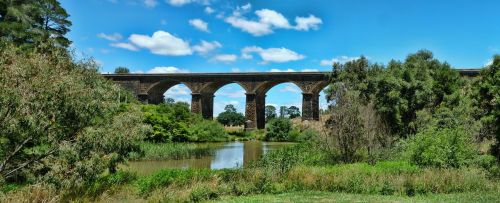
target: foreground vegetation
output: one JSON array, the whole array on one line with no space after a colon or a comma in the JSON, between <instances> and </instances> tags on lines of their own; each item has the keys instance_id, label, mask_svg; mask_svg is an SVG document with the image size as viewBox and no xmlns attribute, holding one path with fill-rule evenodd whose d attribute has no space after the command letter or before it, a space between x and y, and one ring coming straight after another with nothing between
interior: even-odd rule
<instances>
[{"instance_id":1,"label":"foreground vegetation","mask_svg":"<svg viewBox=\"0 0 500 203\"><path fill-rule=\"evenodd\" d=\"M307 192L296 192L279 194L265 195L257 195L238 197L224 197L220 200L212 201L215 202L223 202L232 203L241 202L245 203L260 202L296 202L300 203L317 202L437 202L475 202L480 203L495 202L499 202L500 198L497 193L467 193L449 194L427 195L419 195L411 197L405 196L370 195L325 192L309 191Z\"/></svg>"}]
</instances>

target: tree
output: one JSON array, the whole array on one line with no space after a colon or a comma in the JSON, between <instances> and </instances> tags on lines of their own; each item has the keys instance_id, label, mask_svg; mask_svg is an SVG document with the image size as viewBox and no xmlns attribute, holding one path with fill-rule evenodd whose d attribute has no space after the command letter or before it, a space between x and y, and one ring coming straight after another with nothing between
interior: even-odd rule
<instances>
[{"instance_id":1,"label":"tree","mask_svg":"<svg viewBox=\"0 0 500 203\"><path fill-rule=\"evenodd\" d=\"M270 105L266 105L265 108L265 117L266 121L268 121L277 117L276 110L276 108L274 106Z\"/></svg>"},{"instance_id":2,"label":"tree","mask_svg":"<svg viewBox=\"0 0 500 203\"><path fill-rule=\"evenodd\" d=\"M0 179L22 181L28 178L47 181L59 188L70 188L79 187L93 181L108 168L112 174L118 164L126 160L130 152L139 151L138 143L150 128L142 124L142 115L136 105L124 101L134 101L133 96L100 75L94 61L75 62L73 58L67 57L67 52L59 49L41 52L36 48L31 52L24 53L21 48L10 45L0 48L0 109Z\"/></svg>"},{"instance_id":3,"label":"tree","mask_svg":"<svg viewBox=\"0 0 500 203\"><path fill-rule=\"evenodd\" d=\"M23 0L21 1L3 1L0 4L0 34L1 38L18 46L33 48L40 44L50 42L50 46L67 48L72 42L66 38L65 35L69 30L71 23L68 19L69 16L66 11L57 0Z\"/></svg>"},{"instance_id":4,"label":"tree","mask_svg":"<svg viewBox=\"0 0 500 203\"><path fill-rule=\"evenodd\" d=\"M300 110L298 107L294 106L290 106L287 111L289 118L292 119L298 117L302 116L301 115Z\"/></svg>"},{"instance_id":5,"label":"tree","mask_svg":"<svg viewBox=\"0 0 500 203\"><path fill-rule=\"evenodd\" d=\"M375 94L375 107L391 127L391 131L404 137L417 132L416 124L417 112L428 108L432 111L448 98L456 94L462 82L458 72L453 70L447 63L443 63L434 58L431 52L423 50L408 56L404 63L393 61L389 63L387 70L376 79L377 92ZM442 104L453 106L457 104L450 102L446 102Z\"/></svg>"},{"instance_id":6,"label":"tree","mask_svg":"<svg viewBox=\"0 0 500 203\"><path fill-rule=\"evenodd\" d=\"M496 157L500 160L500 55L495 55L492 64L487 67L480 72L480 77L476 80L475 84L474 97L476 100L474 106L476 106L479 113L475 116L480 120L483 125L483 129L481 131L482 137L495 137L496 141L491 150Z\"/></svg>"},{"instance_id":7,"label":"tree","mask_svg":"<svg viewBox=\"0 0 500 203\"><path fill-rule=\"evenodd\" d=\"M327 133L323 141L328 151L333 152L340 151L340 158L343 162L348 163L358 161L360 157L356 154L364 145L365 141L363 135L363 126L362 121L359 115L359 110L360 106L358 96L359 93L354 91L349 91L344 83L336 83L337 87L335 93L331 98L335 99L336 104L331 107L331 115L324 125L327 129Z\"/></svg>"},{"instance_id":8,"label":"tree","mask_svg":"<svg viewBox=\"0 0 500 203\"><path fill-rule=\"evenodd\" d=\"M270 141L287 141L289 137L290 132L292 129L292 125L291 121L287 118L277 118L279 119L274 119L267 125L266 130L267 132L265 136L265 140Z\"/></svg>"},{"instance_id":9,"label":"tree","mask_svg":"<svg viewBox=\"0 0 500 203\"><path fill-rule=\"evenodd\" d=\"M236 108L231 104L228 105L226 105L225 110L225 111L219 114L217 118L217 121L226 126L239 126L244 124L245 120L244 114L236 112Z\"/></svg>"},{"instance_id":10,"label":"tree","mask_svg":"<svg viewBox=\"0 0 500 203\"><path fill-rule=\"evenodd\" d=\"M165 103L171 104L175 103L175 100L172 98L165 98Z\"/></svg>"},{"instance_id":11,"label":"tree","mask_svg":"<svg viewBox=\"0 0 500 203\"><path fill-rule=\"evenodd\" d=\"M130 70L128 68L120 66L121 67L117 67L114 71L115 74L126 74L130 73Z\"/></svg>"},{"instance_id":12,"label":"tree","mask_svg":"<svg viewBox=\"0 0 500 203\"><path fill-rule=\"evenodd\" d=\"M235 105L229 104L227 105L226 105L224 109L226 113L227 112L232 112L230 113L235 112L237 111L235 107L233 106Z\"/></svg>"},{"instance_id":13,"label":"tree","mask_svg":"<svg viewBox=\"0 0 500 203\"><path fill-rule=\"evenodd\" d=\"M285 106L280 106L280 111L279 109L280 116L278 117L282 118L286 118L288 115L288 108Z\"/></svg>"}]
</instances>

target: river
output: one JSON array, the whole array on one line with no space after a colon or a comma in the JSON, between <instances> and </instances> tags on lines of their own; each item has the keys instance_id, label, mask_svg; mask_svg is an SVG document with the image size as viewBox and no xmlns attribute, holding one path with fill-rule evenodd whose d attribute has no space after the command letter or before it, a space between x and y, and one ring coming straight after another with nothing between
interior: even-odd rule
<instances>
[{"instance_id":1,"label":"river","mask_svg":"<svg viewBox=\"0 0 500 203\"><path fill-rule=\"evenodd\" d=\"M191 158L175 160L136 161L131 161L125 168L131 171L137 172L138 175L149 175L162 169L171 168L207 168L212 169L235 168L247 165L261 158L265 154L270 151L275 150L294 143L284 142L272 142L250 141L241 142L235 141L236 142L209 143L210 147L209 146L210 153L207 155L195 158ZM207 142L202 144L206 146Z\"/></svg>"}]
</instances>

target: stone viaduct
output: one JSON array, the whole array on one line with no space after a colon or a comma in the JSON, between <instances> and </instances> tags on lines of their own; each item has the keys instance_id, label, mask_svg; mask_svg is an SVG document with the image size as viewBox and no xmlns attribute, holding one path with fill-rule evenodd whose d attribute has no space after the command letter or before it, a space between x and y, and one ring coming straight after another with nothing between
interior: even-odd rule
<instances>
[{"instance_id":1,"label":"stone viaduct","mask_svg":"<svg viewBox=\"0 0 500 203\"><path fill-rule=\"evenodd\" d=\"M104 77L108 78L121 85L132 92L140 100L147 103L158 104L164 100L164 93L170 88L179 84L184 84L192 91L191 112L201 114L204 118L209 119L213 118L214 93L223 86L232 83L238 83L246 92L246 103L245 116L247 121L250 121L246 127L253 128L263 129L265 125L265 99L267 91L276 85L287 82L291 82L298 86L302 92L302 120L319 120L319 94L329 83L331 72L256 72L254 73L181 73L159 74L104 74ZM479 69L459 69L460 73L465 76L477 76Z\"/></svg>"}]
</instances>

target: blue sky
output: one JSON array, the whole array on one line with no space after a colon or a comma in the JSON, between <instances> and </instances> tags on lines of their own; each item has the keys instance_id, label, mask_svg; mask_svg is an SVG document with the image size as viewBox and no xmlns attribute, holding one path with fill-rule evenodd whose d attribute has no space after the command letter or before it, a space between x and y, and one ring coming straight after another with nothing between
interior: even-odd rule
<instances>
[{"instance_id":1,"label":"blue sky","mask_svg":"<svg viewBox=\"0 0 500 203\"><path fill-rule=\"evenodd\" d=\"M495 53L500 53L500 1L492 0L443 0L439 1L421 0L381 0L377 1L361 0L338 1L328 0L276 0L234 1L212 0L88 0L84 1L60 0L67 10L73 25L68 36L73 42L73 48L85 57L92 57L102 65L102 72L111 72L118 66L126 66L134 72L150 73L157 72L220 72L277 71L328 71L333 61L345 62L361 55L367 56L372 62L385 63L392 59L402 60L410 53L423 49L431 50L436 57L458 68L477 68L487 63ZM289 83L276 86L267 93L266 103L278 105L296 105L300 107L301 95L297 87ZM215 95L215 114L219 113L227 103L235 104L240 111L244 111L244 91L239 85L232 84L223 87ZM181 84L168 91L166 95L175 99L189 101L189 90Z\"/></svg>"}]
</instances>

